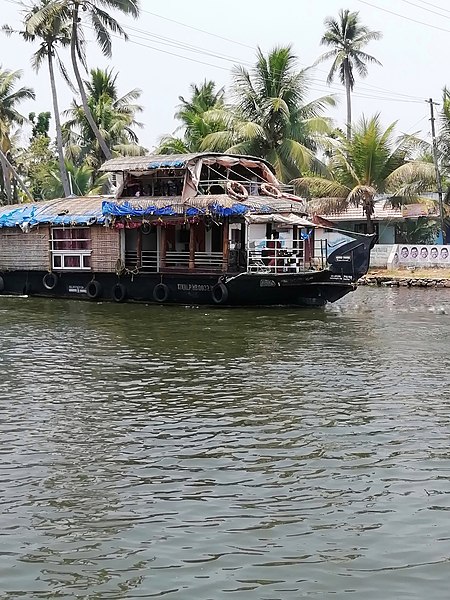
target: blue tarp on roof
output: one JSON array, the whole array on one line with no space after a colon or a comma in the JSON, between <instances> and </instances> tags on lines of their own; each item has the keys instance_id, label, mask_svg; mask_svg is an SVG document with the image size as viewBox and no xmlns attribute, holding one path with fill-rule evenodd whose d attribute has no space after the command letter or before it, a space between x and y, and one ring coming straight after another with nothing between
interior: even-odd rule
<instances>
[{"instance_id":1,"label":"blue tarp on roof","mask_svg":"<svg viewBox=\"0 0 450 600\"><path fill-rule=\"evenodd\" d=\"M226 207L218 203L212 203L206 208L201 208L189 206L180 213L180 205L159 207L152 205L145 207L137 207L126 201L120 204L109 201L103 201L102 206L102 214L106 216L132 217L169 216L175 216L180 215L193 216L204 215L208 213L212 213L221 216L243 215L250 211L251 208L241 203L235 203L230 207Z\"/></svg>"},{"instance_id":2,"label":"blue tarp on roof","mask_svg":"<svg viewBox=\"0 0 450 600\"><path fill-rule=\"evenodd\" d=\"M6 206L0 207L0 228L9 227L15 227L19 226L23 229L30 228L41 224L62 225L91 225L94 223L105 223L105 218L101 212L101 201L98 197L86 200L82 198L75 198L73 199L61 199L17 206Z\"/></svg>"},{"instance_id":3,"label":"blue tarp on roof","mask_svg":"<svg viewBox=\"0 0 450 600\"><path fill-rule=\"evenodd\" d=\"M36 207L35 205L28 205L18 208L14 208L1 214L0 215L0 227L14 227L25 223L34 224L35 219Z\"/></svg>"},{"instance_id":4,"label":"blue tarp on roof","mask_svg":"<svg viewBox=\"0 0 450 600\"><path fill-rule=\"evenodd\" d=\"M184 160L162 160L160 161L153 161L149 163L148 163L147 167L148 169L171 168L180 168L184 167L186 161Z\"/></svg>"}]
</instances>

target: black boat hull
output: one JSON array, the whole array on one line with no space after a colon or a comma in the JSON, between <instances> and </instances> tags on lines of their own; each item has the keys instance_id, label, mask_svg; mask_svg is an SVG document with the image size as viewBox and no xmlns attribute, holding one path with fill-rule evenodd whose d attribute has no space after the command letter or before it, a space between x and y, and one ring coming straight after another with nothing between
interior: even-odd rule
<instances>
[{"instance_id":1,"label":"black boat hull","mask_svg":"<svg viewBox=\"0 0 450 600\"><path fill-rule=\"evenodd\" d=\"M338 275L325 270L293 274L284 273L266 274L232 273L228 274L194 273L146 273L132 274L66 272L52 274L42 271L8 271L0 274L0 293L86 300L123 302L130 301L161 304L204 305L227 306L322 306L329 302L334 302L356 288L350 276Z\"/></svg>"}]
</instances>

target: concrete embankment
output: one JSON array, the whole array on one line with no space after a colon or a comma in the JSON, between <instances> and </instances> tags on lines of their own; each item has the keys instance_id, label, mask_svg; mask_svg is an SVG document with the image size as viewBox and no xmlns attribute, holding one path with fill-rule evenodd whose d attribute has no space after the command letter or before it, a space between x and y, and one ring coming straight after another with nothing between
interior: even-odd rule
<instances>
[{"instance_id":1,"label":"concrete embankment","mask_svg":"<svg viewBox=\"0 0 450 600\"><path fill-rule=\"evenodd\" d=\"M372 271L363 277L358 281L358 285L382 286L391 287L403 287L450 288L450 272L447 270L423 270L413 272L403 271L388 272L390 271Z\"/></svg>"}]
</instances>

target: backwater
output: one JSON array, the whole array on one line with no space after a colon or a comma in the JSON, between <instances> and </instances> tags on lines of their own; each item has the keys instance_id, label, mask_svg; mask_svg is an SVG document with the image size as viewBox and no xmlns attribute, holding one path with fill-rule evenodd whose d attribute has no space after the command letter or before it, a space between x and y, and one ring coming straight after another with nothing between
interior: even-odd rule
<instances>
[{"instance_id":1,"label":"backwater","mask_svg":"<svg viewBox=\"0 0 450 600\"><path fill-rule=\"evenodd\" d=\"M322 310L186 308L0 297L0 597L6 599L87 599L166 598L170 600L345 598L429 600L448 598L450 547L450 290L362 288Z\"/></svg>"}]
</instances>

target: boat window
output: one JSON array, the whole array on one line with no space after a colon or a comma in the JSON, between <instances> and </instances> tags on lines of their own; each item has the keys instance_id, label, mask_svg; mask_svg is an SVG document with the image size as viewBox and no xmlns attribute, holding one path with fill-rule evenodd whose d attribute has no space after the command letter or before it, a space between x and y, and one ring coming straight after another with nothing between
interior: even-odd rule
<instances>
[{"instance_id":1,"label":"boat window","mask_svg":"<svg viewBox=\"0 0 450 600\"><path fill-rule=\"evenodd\" d=\"M86 227L82 228L62 227L60 228L52 228L52 235L50 241L51 248L52 268L59 270L89 270L91 267L91 230Z\"/></svg>"},{"instance_id":2,"label":"boat window","mask_svg":"<svg viewBox=\"0 0 450 600\"><path fill-rule=\"evenodd\" d=\"M184 176L184 171L180 169L165 169L157 171L143 174L139 176L129 176L124 186L121 197L153 197L176 196L181 196L183 190Z\"/></svg>"}]
</instances>

